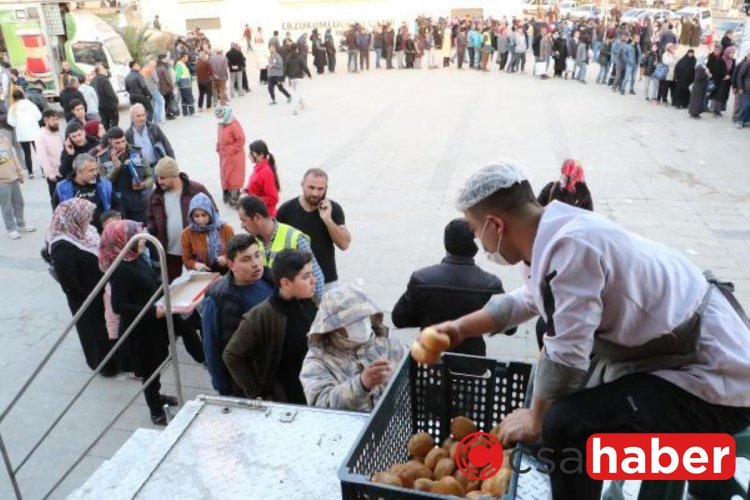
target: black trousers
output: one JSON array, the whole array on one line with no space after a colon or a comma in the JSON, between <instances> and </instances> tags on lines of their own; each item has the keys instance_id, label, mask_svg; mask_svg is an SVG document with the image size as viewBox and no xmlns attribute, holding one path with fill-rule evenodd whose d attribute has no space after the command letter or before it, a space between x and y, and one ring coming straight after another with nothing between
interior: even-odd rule
<instances>
[{"instance_id":1,"label":"black trousers","mask_svg":"<svg viewBox=\"0 0 750 500\"><path fill-rule=\"evenodd\" d=\"M662 80L659 84L657 99L657 103L658 102L668 103L667 97L668 92L671 97L673 103L675 99L675 81Z\"/></svg>"},{"instance_id":2,"label":"black trousers","mask_svg":"<svg viewBox=\"0 0 750 500\"><path fill-rule=\"evenodd\" d=\"M168 93L163 95L165 99L165 113L167 117L176 117L180 113L175 113L174 104L174 92Z\"/></svg>"},{"instance_id":3,"label":"black trousers","mask_svg":"<svg viewBox=\"0 0 750 500\"><path fill-rule=\"evenodd\" d=\"M507 51L505 52L500 54L498 62L499 70L504 70L507 64L509 51L508 53Z\"/></svg>"},{"instance_id":4,"label":"black trousers","mask_svg":"<svg viewBox=\"0 0 750 500\"><path fill-rule=\"evenodd\" d=\"M24 154L25 164L28 172L30 176L33 175L33 163L31 150L32 146L36 152L35 142L31 141L19 141Z\"/></svg>"},{"instance_id":5,"label":"black trousers","mask_svg":"<svg viewBox=\"0 0 750 500\"><path fill-rule=\"evenodd\" d=\"M212 105L212 86L210 82L204 84L199 82L198 85L199 94L198 103L198 108L203 110L204 98L206 102L206 109L211 109Z\"/></svg>"},{"instance_id":6,"label":"black trousers","mask_svg":"<svg viewBox=\"0 0 750 500\"><path fill-rule=\"evenodd\" d=\"M105 130L109 130L111 127L118 126L119 122L119 112L117 108L104 108L100 107L99 112L101 120L101 123L105 129Z\"/></svg>"},{"instance_id":7,"label":"black trousers","mask_svg":"<svg viewBox=\"0 0 750 500\"><path fill-rule=\"evenodd\" d=\"M579 449L585 463L586 441L590 435L596 433L635 433L640 432L659 433L663 432L682 433L725 433L734 434L747 428L750 423L750 409L713 405L652 374L642 373L623 377L615 381L590 389L585 389L561 398L552 404L544 420L542 432L542 446L553 449L551 457L556 466L550 475L554 499L598 500L601 496L602 482L592 480L586 473L586 464L582 466L583 473L578 474L560 472L560 466L564 460L573 458L573 452L563 453L565 449L574 448ZM567 461L566 472L573 467Z\"/></svg>"},{"instance_id":8,"label":"black trousers","mask_svg":"<svg viewBox=\"0 0 750 500\"><path fill-rule=\"evenodd\" d=\"M275 102L275 88L278 87L279 91L288 98L291 97L287 90L283 87L283 77L277 76L268 76L268 90L271 97Z\"/></svg>"},{"instance_id":9,"label":"black trousers","mask_svg":"<svg viewBox=\"0 0 750 500\"><path fill-rule=\"evenodd\" d=\"M48 178L45 180L47 181L50 198L51 203L52 203L56 189L57 184L59 180L51 180ZM54 204L53 206L53 212L54 210Z\"/></svg>"},{"instance_id":10,"label":"black trousers","mask_svg":"<svg viewBox=\"0 0 750 500\"><path fill-rule=\"evenodd\" d=\"M473 47L469 47L467 49L468 51L468 55L469 59L468 64L469 62L469 67L473 68L475 66L474 62L475 54L475 48Z\"/></svg>"}]
</instances>

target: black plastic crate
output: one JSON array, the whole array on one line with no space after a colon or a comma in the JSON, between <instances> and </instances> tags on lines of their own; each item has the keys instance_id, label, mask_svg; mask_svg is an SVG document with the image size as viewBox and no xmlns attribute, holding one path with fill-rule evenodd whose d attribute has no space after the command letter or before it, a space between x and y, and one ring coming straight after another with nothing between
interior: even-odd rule
<instances>
[{"instance_id":1,"label":"black plastic crate","mask_svg":"<svg viewBox=\"0 0 750 500\"><path fill-rule=\"evenodd\" d=\"M347 500L405 499L446 498L441 495L371 483L370 478L374 472L386 470L393 464L408 461L407 441L416 432L428 432L439 446L450 434L450 421L455 416L464 415L476 422L478 430L489 432L494 425L514 410L529 405L530 401L532 365L526 363L498 361L481 357L452 354L443 355L441 363L434 365L418 365L410 356L406 356L393 376L388 386L339 471L338 476L342 483L342 499ZM506 499L514 498L517 478L514 473Z\"/></svg>"}]
</instances>

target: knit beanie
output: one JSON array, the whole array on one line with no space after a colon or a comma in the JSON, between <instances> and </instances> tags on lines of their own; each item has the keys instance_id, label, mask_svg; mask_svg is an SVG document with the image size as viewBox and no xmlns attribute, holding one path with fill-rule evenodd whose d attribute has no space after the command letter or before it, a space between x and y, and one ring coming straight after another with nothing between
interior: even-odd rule
<instances>
[{"instance_id":1,"label":"knit beanie","mask_svg":"<svg viewBox=\"0 0 750 500\"><path fill-rule=\"evenodd\" d=\"M157 177L165 178L172 177L176 177L180 175L180 170L176 160L170 157L164 157L157 162L155 169L155 173Z\"/></svg>"}]
</instances>

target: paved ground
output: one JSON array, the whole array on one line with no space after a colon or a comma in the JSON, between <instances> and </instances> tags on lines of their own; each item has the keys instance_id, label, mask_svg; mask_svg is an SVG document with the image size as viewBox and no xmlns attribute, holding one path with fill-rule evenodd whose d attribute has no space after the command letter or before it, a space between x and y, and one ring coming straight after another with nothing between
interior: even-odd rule
<instances>
[{"instance_id":1,"label":"paved ground","mask_svg":"<svg viewBox=\"0 0 750 500\"><path fill-rule=\"evenodd\" d=\"M684 112L648 104L640 97L620 97L601 87L562 81L539 81L528 76L448 70L328 75L305 82L307 110L294 117L288 104L269 106L266 90L254 88L252 94L232 102L249 139L264 138L276 156L285 200L297 194L301 173L311 166L323 166L331 176L330 197L343 205L354 240L350 250L338 256L341 280L359 281L385 310L393 306L414 269L438 261L442 255L442 227L457 214L453 208L453 196L465 177L477 167L500 158L514 158L526 167L535 189L557 177L562 159L573 156L584 162L597 211L643 235L676 246L698 264L736 282L740 299L750 305L750 130L737 131L727 119L690 120ZM0 313L0 404L3 408L71 317L63 295L38 256L50 211L44 182L37 178L24 186L28 220L41 230L15 243L0 234L0 302L5 304ZM21 473L20 480L27 498L40 498L137 389L137 383L126 379L97 381ZM16 464L88 375L76 336L72 334L0 430ZM184 171L219 195L217 158L214 152L216 125L212 115L174 121L165 126ZM151 425L141 398L87 456L55 496L64 496L127 439L135 428ZM496 357L534 360L536 346L526 327L514 337L490 340L490 353ZM206 372L191 362L181 350L187 397L211 391ZM510 288L520 282L516 271L483 265L500 275ZM0 498L10 498L5 476L0 473ZM225 209L223 216L238 228L237 215Z\"/></svg>"}]
</instances>

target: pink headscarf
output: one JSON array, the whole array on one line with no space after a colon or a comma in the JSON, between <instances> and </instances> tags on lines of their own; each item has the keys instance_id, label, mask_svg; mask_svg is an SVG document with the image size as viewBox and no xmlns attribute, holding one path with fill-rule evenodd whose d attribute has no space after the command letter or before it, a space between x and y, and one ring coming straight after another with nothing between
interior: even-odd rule
<instances>
[{"instance_id":1,"label":"pink headscarf","mask_svg":"<svg viewBox=\"0 0 750 500\"><path fill-rule=\"evenodd\" d=\"M112 264L131 238L142 231L142 227L140 223L130 220L119 220L111 223L106 226L101 237L99 252L99 266L101 270L105 272ZM139 257L139 250L137 245L134 245L124 257L124 261L132 261Z\"/></svg>"},{"instance_id":2,"label":"pink headscarf","mask_svg":"<svg viewBox=\"0 0 750 500\"><path fill-rule=\"evenodd\" d=\"M56 241L67 241L82 250L98 256L100 238L95 228L91 224L92 218L96 208L96 204L81 198L73 198L59 204L55 210L46 237L49 249Z\"/></svg>"},{"instance_id":3,"label":"pink headscarf","mask_svg":"<svg viewBox=\"0 0 750 500\"><path fill-rule=\"evenodd\" d=\"M567 159L563 164L561 170L562 176L560 180L560 185L566 190L571 193L575 192L576 186L579 182L585 182L585 174L582 165L578 160L572 159Z\"/></svg>"},{"instance_id":4,"label":"pink headscarf","mask_svg":"<svg viewBox=\"0 0 750 500\"><path fill-rule=\"evenodd\" d=\"M733 60L731 56L733 56L736 50L734 46L729 46L723 51L722 58L725 64L727 71L732 71Z\"/></svg>"}]
</instances>

